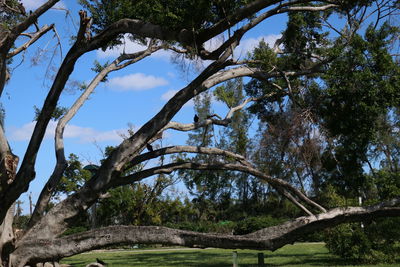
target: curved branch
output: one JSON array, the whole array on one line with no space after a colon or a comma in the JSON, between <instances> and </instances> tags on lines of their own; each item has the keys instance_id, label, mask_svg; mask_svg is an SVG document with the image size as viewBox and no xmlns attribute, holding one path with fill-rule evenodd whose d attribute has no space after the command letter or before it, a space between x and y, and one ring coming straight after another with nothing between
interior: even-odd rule
<instances>
[{"instance_id":1,"label":"curved branch","mask_svg":"<svg viewBox=\"0 0 400 267\"><path fill-rule=\"evenodd\" d=\"M231 119L234 113L242 109L250 102L254 101L258 101L264 98L272 96L275 93L271 93L261 97L255 98L257 97L252 97L245 99L242 103L235 107L232 107L228 112L224 119L215 119L211 117L207 119L200 122L195 123L191 123L185 124L177 122L169 122L164 128L160 130L160 134L166 130L171 129L179 131L189 131L200 128L205 127L209 125L214 125L227 126L230 122L231 124Z\"/></svg>"},{"instance_id":2,"label":"curved branch","mask_svg":"<svg viewBox=\"0 0 400 267\"><path fill-rule=\"evenodd\" d=\"M278 6L272 10L278 9L278 10L284 7L295 5L303 3L308 3L313 1L308 0L286 1L286 3L282 3L284 1L274 0L257 0L251 2L245 6L239 9L234 13L229 15L225 18L199 33L197 39L199 43L203 43L213 37L224 32L229 28L245 19L250 17L260 11L266 8L279 4ZM279 12L275 11L275 13L281 13L285 11L282 11Z\"/></svg>"},{"instance_id":3,"label":"curved branch","mask_svg":"<svg viewBox=\"0 0 400 267\"><path fill-rule=\"evenodd\" d=\"M184 104L195 96L217 84L233 77L245 76L246 70L236 76L233 70L225 72L217 72L229 65L228 59L234 46L230 46L220 58L212 63L189 84L168 101L160 111L134 134L119 145L104 162L95 176L86 183L80 191L65 200L51 210L33 229L44 236L54 236L60 233L65 229L68 219L90 206L109 185L112 180L120 177L120 173L126 163L133 159L148 142L158 134L181 108ZM183 44L191 43L193 37L191 32L185 30L177 31L171 31L160 26L131 19L123 19L115 23L93 38L84 38L84 34L78 34L78 40L68 54L58 74L44 106L48 109L43 109L36 126L20 169L17 175L22 181L15 185L10 198L6 199L4 195L0 195L0 202L5 203L12 200L17 194L26 190L30 180L35 176L33 166L38 148L40 144L50 117L67 78L71 73L77 59L84 53L101 47L120 33L133 33L140 36L157 38L157 39L178 41ZM90 23L83 12L81 12L81 24L84 28ZM253 71L248 76L262 74ZM59 227L47 227L58 223ZM263 77L269 76L262 72Z\"/></svg>"},{"instance_id":4,"label":"curved branch","mask_svg":"<svg viewBox=\"0 0 400 267\"><path fill-rule=\"evenodd\" d=\"M135 63L150 55L162 47L153 46L153 42L150 42L149 47L145 50L130 54L123 54L116 59L110 64L97 74L95 78L90 83L85 90L63 117L58 121L55 133L55 149L57 162L52 174L41 192L34 210L29 222L28 227L31 227L38 222L44 213L47 206L53 193L61 178L64 171L67 166L67 162L65 158L63 137L64 129L67 124L76 114L81 107L101 81L110 73Z\"/></svg>"},{"instance_id":5,"label":"curved branch","mask_svg":"<svg viewBox=\"0 0 400 267\"><path fill-rule=\"evenodd\" d=\"M400 204L400 197L393 200L366 207L357 207L337 208L318 215L300 217L277 226L268 227L250 234L240 236L225 234L201 233L155 226L113 226L101 228L56 239L40 239L22 242L10 257L15 266L23 266L28 263L43 262L49 260L56 260L105 246L116 244L157 244L176 245L188 247L198 246L231 249L246 249L269 250L273 251L287 244L291 244L304 234L331 227L346 222L372 220L378 217L400 216L400 208L394 206Z\"/></svg>"},{"instance_id":6,"label":"curved branch","mask_svg":"<svg viewBox=\"0 0 400 267\"><path fill-rule=\"evenodd\" d=\"M275 187L285 188L287 190L309 205L323 212L327 212L325 208L310 199L299 190L294 187L289 183L283 180L276 178L274 178L259 171L251 166L249 162L239 159L245 164L217 163L204 164L189 162L181 162L173 163L144 170L141 171L128 176L115 178L109 184L108 188L124 185L142 180L151 176L158 174L168 174L178 170L188 169L197 170L228 170L244 172L257 177ZM217 149L199 148L197 153L217 153L222 154L222 150ZM189 148L194 154L197 147ZM183 147L178 147L175 149L179 149L183 152ZM291 200L290 196L288 200ZM293 203L297 205L296 202Z\"/></svg>"},{"instance_id":7,"label":"curved branch","mask_svg":"<svg viewBox=\"0 0 400 267\"><path fill-rule=\"evenodd\" d=\"M53 237L61 233L66 229L68 222L68 218L71 218L91 206L96 200L107 188L113 179L120 177L120 173L124 166L128 162L141 151L151 139L155 137L158 133L172 118L182 107L183 105L196 95L208 89L203 83L213 74L225 67L225 61L229 55L226 55L219 60L212 63L187 86L180 91L172 98L168 101L160 111L134 134L120 144L103 163L95 175L76 193L72 195L54 207L33 227L27 232L23 239L30 239L39 234L46 237ZM53 226L57 224L57 227L50 227L49 225Z\"/></svg>"},{"instance_id":8,"label":"curved branch","mask_svg":"<svg viewBox=\"0 0 400 267\"><path fill-rule=\"evenodd\" d=\"M176 153L195 153L213 155L218 155L223 156L234 159L238 161L243 164L248 164L243 156L235 153L217 148L200 147L194 146L171 146L155 150L152 152L145 153L140 155L136 157L130 162L132 165L136 165L147 160L158 157L164 155Z\"/></svg>"},{"instance_id":9,"label":"curved branch","mask_svg":"<svg viewBox=\"0 0 400 267\"><path fill-rule=\"evenodd\" d=\"M44 102L43 107L39 115L33 132L19 170L14 181L6 191L0 191L0 202L3 204L0 207L0 220L4 218L4 217L9 206L19 197L21 193L27 191L30 182L34 179L36 174L34 167L36 161L36 157L44 136L46 129L56 107L59 98L69 77L73 70L76 62L86 51L82 48L82 44L85 40L78 38L71 48L63 61ZM83 28L87 27L87 21L84 12L80 12L81 22L79 33ZM49 1L46 3L54 2L53 4L58 1ZM37 12L40 8L31 15L31 16Z\"/></svg>"}]
</instances>

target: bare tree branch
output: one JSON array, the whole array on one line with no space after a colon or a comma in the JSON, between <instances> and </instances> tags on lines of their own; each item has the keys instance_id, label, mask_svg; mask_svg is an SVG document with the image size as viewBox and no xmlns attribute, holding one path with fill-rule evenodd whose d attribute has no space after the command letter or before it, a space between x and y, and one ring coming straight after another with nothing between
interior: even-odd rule
<instances>
[{"instance_id":1,"label":"bare tree branch","mask_svg":"<svg viewBox=\"0 0 400 267\"><path fill-rule=\"evenodd\" d=\"M172 151L221 155L227 155L229 154L235 156L234 158L239 160L241 164L235 164L222 162L218 162L205 164L189 162L178 162L143 170L128 176L114 178L109 184L108 188L124 185L136 182L157 174L168 174L178 170L188 169L195 170L229 170L245 172L258 178L266 182L275 187L279 187L284 188L309 205L323 212L327 212L325 208L310 199L299 190L286 181L276 178L274 178L261 172L256 169L248 162L240 158L240 155L232 154L229 152L214 148L202 148L186 146L182 146L180 147L176 147L163 149L159 152L153 151L154 154L147 155L142 157L153 155L155 156L157 153L168 152L173 153Z\"/></svg>"},{"instance_id":2,"label":"bare tree branch","mask_svg":"<svg viewBox=\"0 0 400 267\"><path fill-rule=\"evenodd\" d=\"M145 153L140 155L136 157L130 162L133 166L141 163L147 160L158 157L164 155L176 153L184 153L182 152L191 153L195 153L213 155L218 155L233 159L243 164L248 164L243 156L235 153L217 148L200 147L194 146L169 146L171 147L166 147L155 150L152 152Z\"/></svg>"},{"instance_id":3,"label":"bare tree branch","mask_svg":"<svg viewBox=\"0 0 400 267\"><path fill-rule=\"evenodd\" d=\"M179 91L176 95L169 100L159 112L133 135L121 143L104 162L95 176L82 187L81 191L75 194L52 209L43 219L37 227L33 227L30 232L36 231L40 233L44 236L53 236L61 233L66 226L65 222L67 217L76 215L80 210L90 206L100 194L109 187L109 183L114 179L119 179L121 171L125 165L127 163L140 153L148 142L150 142L179 110L188 101L195 96L217 84L236 77L241 77L245 76L266 78L279 76L279 72L273 73L266 73L257 69L242 67L222 71L220 70L230 63L226 61L231 54L235 46L233 44L221 57L221 58L210 65L195 79L187 86ZM293 76L305 75L316 71L314 69L297 72L286 72L286 75ZM59 228L48 229L47 225L52 220L51 225L60 219ZM317 204L311 201L300 192L297 192L303 197L305 201L309 201L312 206L319 207L320 210L325 210ZM68 208L71 212L62 212ZM28 239L30 234L26 234Z\"/></svg>"},{"instance_id":4,"label":"bare tree branch","mask_svg":"<svg viewBox=\"0 0 400 267\"><path fill-rule=\"evenodd\" d=\"M41 15L54 5L54 4L60 0L50 0L45 3L23 21L19 24L14 27L1 36L0 41L0 95L1 97L6 82L9 78L7 68L7 57L16 40L20 34L24 31ZM0 128L0 161L4 162L7 155L12 155L11 150L9 146L6 138L4 132L3 125ZM2 208L0 208L0 222L5 216L7 211L14 201L8 202L2 202ZM7 186L2 186L1 190L0 195L9 189L8 183ZM12 175L14 177L15 175L15 171Z\"/></svg>"},{"instance_id":5,"label":"bare tree branch","mask_svg":"<svg viewBox=\"0 0 400 267\"><path fill-rule=\"evenodd\" d=\"M356 207L338 208L316 215L301 217L280 225L269 227L250 234L240 236L236 235L201 233L155 226L110 226L51 240L46 239L28 240L20 244L11 256L15 267L21 267L28 263L44 262L50 260L58 260L62 258L98 248L114 244L155 244L176 245L188 247L198 246L231 249L250 249L269 250L273 251L287 244L291 244L301 236L307 233L335 226L341 223L371 220L380 217L400 216L400 208L395 206L400 204L400 197L393 200L366 207Z\"/></svg>"},{"instance_id":6,"label":"bare tree branch","mask_svg":"<svg viewBox=\"0 0 400 267\"><path fill-rule=\"evenodd\" d=\"M54 29L54 24L49 25L51 26L44 25L39 31L32 34L24 34L30 38L30 40L25 43L21 46L15 49L7 54L7 58L9 58L13 57L21 52L25 50L31 45L36 42L39 38L49 31L49 30Z\"/></svg>"},{"instance_id":7,"label":"bare tree branch","mask_svg":"<svg viewBox=\"0 0 400 267\"><path fill-rule=\"evenodd\" d=\"M111 72L119 70L137 62L153 53L162 47L152 45L155 43L151 42L146 50L131 54L123 54L116 59L97 74L84 91L62 118L58 121L55 133L55 149L57 162L52 174L40 194L33 213L30 219L28 226L31 227L39 221L45 210L55 189L58 184L67 165L67 162L65 158L64 149L63 135L66 124L73 118L81 107L101 81Z\"/></svg>"},{"instance_id":8,"label":"bare tree branch","mask_svg":"<svg viewBox=\"0 0 400 267\"><path fill-rule=\"evenodd\" d=\"M20 194L28 189L29 182L34 179L35 175L34 165L36 160L36 156L44 136L47 126L56 107L59 96L64 88L65 84L73 70L75 63L84 52L80 49L83 39L77 39L64 60L57 74L43 105L43 107L39 116L22 162L19 170L14 181L7 190L0 191L0 201L2 205L0 208L0 219L3 219L8 208L18 198ZM85 28L87 25L86 15L80 12L81 18L81 28Z\"/></svg>"},{"instance_id":9,"label":"bare tree branch","mask_svg":"<svg viewBox=\"0 0 400 267\"><path fill-rule=\"evenodd\" d=\"M159 132L181 108L184 104L196 95L208 89L202 84L210 76L224 67L224 63L229 55L225 53L221 59L210 64L204 71L187 86L170 99L158 113L138 130L138 131L119 145L103 163L97 173L82 187L80 191L63 201L46 214L36 225L32 227L24 237L28 239L33 235L39 234L47 237L51 237L62 233L67 226L67 219L72 217L91 206L107 187L110 182L115 178L119 177L124 165L128 162ZM57 227L49 227L49 225L54 225L57 224Z\"/></svg>"},{"instance_id":10,"label":"bare tree branch","mask_svg":"<svg viewBox=\"0 0 400 267\"><path fill-rule=\"evenodd\" d=\"M234 113L235 112L244 108L249 102L254 101L258 101L262 99L273 95L272 93L259 98L252 97L248 98L245 100L239 105L235 107L232 107L227 114L224 119L215 119L211 117L217 116L220 117L217 115L211 116L207 119L200 122L194 123L185 124L176 122L170 122L159 132L164 132L165 130L172 129L180 131L188 131L200 128L205 127L212 124L214 125L227 126L231 121L231 119Z\"/></svg>"},{"instance_id":11,"label":"bare tree branch","mask_svg":"<svg viewBox=\"0 0 400 267\"><path fill-rule=\"evenodd\" d=\"M98 35L93 38L85 35L90 24L90 19L86 16L86 12L80 11L81 23L76 42L63 62L50 91L38 120L26 153L22 162L20 170L17 175L18 179L18 183L13 183L8 194L9 198L5 199L5 194L0 194L0 200L4 200L5 205L10 205L21 192L26 191L28 184L35 177L34 166L37 152L43 138L44 132L52 113L55 108L58 98L72 70L77 59L84 53L99 47L113 38L119 33L124 32L131 32L140 35L147 35L165 40L178 40L185 44L184 39L188 37L185 31L178 32L173 32L163 29L159 26L150 24L135 20L122 20L114 24ZM231 45L218 60L206 68L206 70L185 89L176 95L172 100L176 100L183 96L185 98L179 103L186 103L190 98L211 87L215 82L218 83L218 78L212 81L198 83L201 79L207 79L220 69L222 69L228 56L232 54L234 47L238 45L239 39L236 43ZM123 166L125 161L129 160L135 152L141 148L151 137L147 132L145 135L143 131L138 131L141 132L130 139L140 140L137 147L133 146L125 151L134 151L127 154L121 153L118 157L123 156L123 160L116 164L107 165L108 169L105 181L111 178L111 173ZM170 110L172 103L168 102L164 107L162 111L146 124L142 129L155 129L154 123L165 123L161 118L177 112L179 106L174 103L174 107ZM0 219L5 215L5 209L0 209ZM143 138L138 136L143 134ZM197 88L193 88L195 84ZM114 155L118 155L116 151Z\"/></svg>"},{"instance_id":12,"label":"bare tree branch","mask_svg":"<svg viewBox=\"0 0 400 267\"><path fill-rule=\"evenodd\" d=\"M310 216L314 214L310 211L288 192L285 188L275 187L276 189L280 194L284 196L290 201L302 210L307 214Z\"/></svg>"}]
</instances>

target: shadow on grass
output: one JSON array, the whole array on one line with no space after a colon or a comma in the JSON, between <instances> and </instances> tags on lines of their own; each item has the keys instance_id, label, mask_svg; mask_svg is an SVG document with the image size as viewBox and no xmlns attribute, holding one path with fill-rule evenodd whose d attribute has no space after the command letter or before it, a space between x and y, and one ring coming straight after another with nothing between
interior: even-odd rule
<instances>
[{"instance_id":1,"label":"shadow on grass","mask_svg":"<svg viewBox=\"0 0 400 267\"><path fill-rule=\"evenodd\" d=\"M264 260L265 263L264 266L288 266L286 265L295 266L302 266L306 265L313 266L343 266L351 264L347 261L342 259L337 258L333 258L325 253L301 254L293 253L276 253L272 254L266 254ZM239 258L255 258L256 262L256 255L253 253L239 253ZM239 265L242 267L259 266L256 264L249 264L243 263Z\"/></svg>"},{"instance_id":2,"label":"shadow on grass","mask_svg":"<svg viewBox=\"0 0 400 267\"><path fill-rule=\"evenodd\" d=\"M84 259L78 259L65 262L70 264L75 267L80 266L84 266L90 262L95 262L97 257L108 263L108 266L130 266L163 267L192 266L215 267L232 267L232 251L222 251L215 252L206 250L202 251L197 250L195 251L190 251L170 252L172 251L160 252L123 253L121 254L116 253L110 254L96 254L90 255ZM265 253L264 266L341 266L356 265L357 263L342 259L323 252L305 253L292 253L292 251L286 253L278 251L274 253ZM257 252L238 251L238 259L240 267L246 267L257 266ZM399 266L398 264L391 266Z\"/></svg>"},{"instance_id":3,"label":"shadow on grass","mask_svg":"<svg viewBox=\"0 0 400 267\"><path fill-rule=\"evenodd\" d=\"M363 264L356 260L346 259L339 258L326 253L301 254L281 253L275 253L271 254L265 255L264 264L265 267L280 266L358 266L356 265L365 266L376 266L373 264ZM242 267L256 267L260 265L254 264L238 264ZM389 266L400 266L400 258ZM254 254L248 253L252 255L246 255L249 257ZM286 260L282 260L282 258L286 258ZM273 263L275 262L281 262L279 263Z\"/></svg>"},{"instance_id":4,"label":"shadow on grass","mask_svg":"<svg viewBox=\"0 0 400 267\"><path fill-rule=\"evenodd\" d=\"M232 263L227 263L227 255L219 253L208 253L204 254L196 252L187 252L179 254L175 253L172 256L170 252L168 253L151 253L135 254L125 255L120 261L121 264L125 263L131 266L203 266L208 267L215 266L232 266ZM206 259L209 259L210 262L208 263ZM118 262L114 260L114 264Z\"/></svg>"}]
</instances>

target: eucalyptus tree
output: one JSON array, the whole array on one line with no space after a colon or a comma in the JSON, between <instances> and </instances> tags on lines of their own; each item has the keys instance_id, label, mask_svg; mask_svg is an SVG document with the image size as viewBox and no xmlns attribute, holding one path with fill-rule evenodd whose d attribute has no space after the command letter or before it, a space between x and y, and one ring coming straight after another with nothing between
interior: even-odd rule
<instances>
[{"instance_id":1,"label":"eucalyptus tree","mask_svg":"<svg viewBox=\"0 0 400 267\"><path fill-rule=\"evenodd\" d=\"M274 0L196 1L189 0L149 1L99 1L81 0L84 10L79 11L80 21L79 28L59 68L37 117L37 122L24 155L14 155L8 143L2 125L0 129L0 180L1 262L2 266L25 266L47 261L57 261L64 257L112 244L131 243L157 243L187 246L208 246L226 248L249 248L274 250L297 239L300 234L310 232L346 221L359 220L376 216L399 216L398 197L372 206L339 208L328 211L310 198L295 185L256 168L248 156L217 148L187 145L164 147L145 152L146 145L158 140L167 129L186 132L215 125L225 126L230 123L233 115L251 102L264 104L273 103L274 99L288 96L294 103L301 102L301 93L294 84L314 75L342 69L349 75L357 72L347 69L345 60L332 62L332 58L342 55L341 51L352 53L349 45L358 40L355 36L369 13L375 19L378 26L399 8L398 1L286 0L282 1ZM275 188L307 215L277 226L266 228L251 234L239 236L197 233L160 227L142 226L110 226L68 236L62 235L78 214L86 210L112 188L139 182L151 176L186 169L204 171L228 170L242 172L255 177ZM146 123L117 146L101 164L95 174L64 200L46 211L52 193L57 187L67 166L64 151L63 133L65 127L98 84L110 73L135 63L161 49L172 50L190 60L208 60L209 64L181 89ZM36 157L42 143L46 129L78 60L88 52L118 45L125 34L148 46L142 51L130 54L124 53L107 65L100 68L98 74L59 120L55 132L56 165L41 193L27 231L16 239L13 234L12 223L14 203L35 178ZM0 1L1 15L10 19L6 27L2 24L0 43L0 95L4 98L2 94L8 78L7 62L21 51L28 48L54 26L37 26L37 20L59 1L50 0L28 15L17 1ZM172 121L173 117L189 100L221 83L239 77L252 77L254 82L264 83L265 91L256 91L254 95L231 107L225 116L207 118L196 123L185 124ZM302 23L291 23L273 49L264 49L262 57L246 60L235 59L233 52L247 32L269 18L285 12ZM210 162L197 162L181 160L138 170L125 175L125 168L141 164L150 159L183 152L208 155L212 157L218 155L221 160ZM338 78L326 81L344 92L355 92L344 79ZM323 26L337 31L339 36L329 43L320 30ZM225 40L215 48L208 50L205 43L221 35L225 35ZM347 20L343 29L337 29L329 19L332 15ZM328 90L322 90L325 101L336 100L335 95ZM29 41L17 48L16 41L21 36L29 36ZM349 103L337 100L344 114ZM393 73L389 73L384 79L394 82ZM331 120L327 115L323 121L329 127ZM30 26L35 27L35 33L26 33ZM367 80L366 85L377 80L378 76Z\"/></svg>"}]
</instances>

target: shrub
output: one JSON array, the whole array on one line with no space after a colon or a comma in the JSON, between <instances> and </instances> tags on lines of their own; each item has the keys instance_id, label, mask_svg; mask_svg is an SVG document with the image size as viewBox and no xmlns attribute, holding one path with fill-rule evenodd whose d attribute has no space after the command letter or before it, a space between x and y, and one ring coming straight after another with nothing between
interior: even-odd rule
<instances>
[{"instance_id":1,"label":"shrub","mask_svg":"<svg viewBox=\"0 0 400 267\"><path fill-rule=\"evenodd\" d=\"M224 221L217 223L204 221L201 221L197 222L186 222L174 224L172 223L168 223L164 226L176 229L186 230L198 232L206 232L223 233L227 234L228 233L232 233L234 228L236 224L234 222L230 221Z\"/></svg>"},{"instance_id":2,"label":"shrub","mask_svg":"<svg viewBox=\"0 0 400 267\"><path fill-rule=\"evenodd\" d=\"M87 231L88 229L87 227L83 226L75 226L77 227L72 227L67 229L62 235L62 236L66 236L78 233Z\"/></svg>"},{"instance_id":3,"label":"shrub","mask_svg":"<svg viewBox=\"0 0 400 267\"><path fill-rule=\"evenodd\" d=\"M400 235L400 218L386 218L362 224L362 227L360 223L351 223L343 224L331 229L327 230L325 234L325 240L328 250L332 253L346 259L363 263L394 262L399 255L400 257L400 247L398 242Z\"/></svg>"},{"instance_id":4,"label":"shrub","mask_svg":"<svg viewBox=\"0 0 400 267\"><path fill-rule=\"evenodd\" d=\"M258 230L268 227L277 225L285 221L287 219L279 218L274 218L270 216L260 216L258 217L249 217L237 222L236 226L234 229L234 234L237 235L241 235L251 233Z\"/></svg>"}]
</instances>

